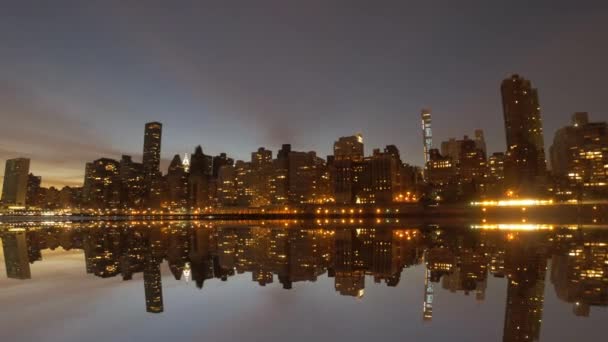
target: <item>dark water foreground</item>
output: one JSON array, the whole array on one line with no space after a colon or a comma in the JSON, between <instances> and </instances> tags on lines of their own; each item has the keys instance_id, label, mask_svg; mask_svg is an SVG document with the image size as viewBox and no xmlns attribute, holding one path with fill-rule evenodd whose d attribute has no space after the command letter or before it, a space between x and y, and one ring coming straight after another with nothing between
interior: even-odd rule
<instances>
[{"instance_id":1,"label":"dark water foreground","mask_svg":"<svg viewBox=\"0 0 608 342\"><path fill-rule=\"evenodd\" d=\"M235 222L181 221L143 221L55 222L2 225L0 229L2 248L0 267L0 341L8 341L371 341L384 340L415 341L601 341L607 340L608 304L608 229L601 226L561 225L520 222L499 223L451 221L440 224L391 220L247 221Z\"/></svg>"}]
</instances>

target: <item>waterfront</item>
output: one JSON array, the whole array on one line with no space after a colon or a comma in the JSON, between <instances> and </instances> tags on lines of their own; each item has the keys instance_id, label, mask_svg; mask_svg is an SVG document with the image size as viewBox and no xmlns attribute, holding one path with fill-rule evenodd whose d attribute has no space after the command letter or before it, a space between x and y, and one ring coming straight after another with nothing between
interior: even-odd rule
<instances>
[{"instance_id":1,"label":"waterfront","mask_svg":"<svg viewBox=\"0 0 608 342\"><path fill-rule=\"evenodd\" d=\"M379 338L469 341L504 341L537 340L544 341L601 340L604 333L601 324L608 316L608 231L605 227L503 222L399 222L390 219L379 221L234 221L131 221L55 222L3 225L2 230L2 261L0 265L0 339L11 341L45 340L52 341L210 340L323 341L338 340L367 341Z\"/></svg>"}]
</instances>

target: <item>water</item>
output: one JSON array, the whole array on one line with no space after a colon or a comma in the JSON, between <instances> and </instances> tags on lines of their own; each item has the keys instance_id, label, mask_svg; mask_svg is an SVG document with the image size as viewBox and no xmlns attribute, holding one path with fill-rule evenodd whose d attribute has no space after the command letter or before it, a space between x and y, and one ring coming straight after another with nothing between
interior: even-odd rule
<instances>
[{"instance_id":1,"label":"water","mask_svg":"<svg viewBox=\"0 0 608 342\"><path fill-rule=\"evenodd\" d=\"M466 223L440 225L352 222L271 222L252 221L236 223L182 222L128 222L52 223L3 226L1 236L3 246L0 265L0 340L5 341L192 341L373 341L377 340L472 341L605 341L605 323L608 317L608 229L537 225L505 226L511 230L474 229Z\"/></svg>"}]
</instances>

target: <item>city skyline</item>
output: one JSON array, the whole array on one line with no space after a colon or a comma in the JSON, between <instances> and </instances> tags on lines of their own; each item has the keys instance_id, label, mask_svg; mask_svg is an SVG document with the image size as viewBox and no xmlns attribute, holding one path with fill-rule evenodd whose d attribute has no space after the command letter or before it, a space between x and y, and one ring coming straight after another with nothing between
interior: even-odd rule
<instances>
[{"instance_id":1,"label":"city skyline","mask_svg":"<svg viewBox=\"0 0 608 342\"><path fill-rule=\"evenodd\" d=\"M607 9L603 4L578 6L545 2L520 13L518 5L464 6L455 17L450 5L383 6L358 4L348 8L329 4L310 3L290 8L271 2L254 9L244 4L233 8L199 7L187 13L170 5L135 8L110 3L67 6L43 4L35 9L20 5L7 6L1 21L6 43L0 49L7 61L0 66L5 73L0 85L0 113L14 124L1 126L0 161L21 156L32 159L31 172L43 176L43 185L82 185L84 162L103 157L117 158L126 153L141 161L141 123L156 120L165 125L161 170L165 171L173 154L191 153L199 143L212 156L226 151L230 157L245 160L260 145L275 151L284 143L291 143L295 150L317 151L319 156L330 155L332 142L338 137L362 132L366 141L366 156L375 147L396 144L404 161L422 166L419 125L420 108L429 107L433 114L434 148L440 141L470 133L477 127L485 131L488 153L506 151L498 82L516 72L532 81L539 94L544 130L546 156L555 130L566 125L572 113L586 111L598 121L605 121L608 109L600 90L603 83L603 62L608 53L601 41ZM221 30L223 22L230 17L232 31ZM422 21L436 23L428 28L419 28ZM135 12L144 14L131 22L130 16ZM267 21L267 11L276 15L274 20ZM472 19L469 25L460 25L463 19ZM336 14L344 9L346 16Z\"/></svg>"}]
</instances>

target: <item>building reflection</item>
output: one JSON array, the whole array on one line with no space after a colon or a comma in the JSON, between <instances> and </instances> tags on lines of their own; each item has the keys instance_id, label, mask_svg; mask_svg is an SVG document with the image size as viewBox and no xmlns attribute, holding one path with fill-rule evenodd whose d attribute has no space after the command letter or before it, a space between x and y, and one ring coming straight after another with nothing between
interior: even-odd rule
<instances>
[{"instance_id":1,"label":"building reflection","mask_svg":"<svg viewBox=\"0 0 608 342\"><path fill-rule=\"evenodd\" d=\"M539 339L542 321L546 277L550 280L559 299L572 304L574 315L589 316L593 306L608 306L608 231L588 229L557 229L527 232L470 229L462 227L442 229L434 225L414 228L357 224L326 225L283 222L256 222L237 224L215 224L196 222L144 222L112 223L97 222L45 226L11 227L0 231L8 278L31 279L30 264L42 260L42 251L60 248L67 250L84 250L84 272L103 278L120 277L126 281L132 280L135 274L143 273L146 311L152 313L164 312L162 284L164 273L182 281L189 281L202 290L206 281L226 281L238 274L251 274L251 280L261 286L277 283L284 289L292 289L300 282L314 282L324 274L333 279L336 294L358 298L364 297L366 285L382 284L391 287L399 285L404 270L417 265L424 267L424 288L422 320L432 321L434 311L441 310L441 305L433 297L438 290L474 297L475 301L485 301L488 277L503 278L507 283L503 341L535 341ZM546 275L549 259L552 265L550 274Z\"/></svg>"}]
</instances>

